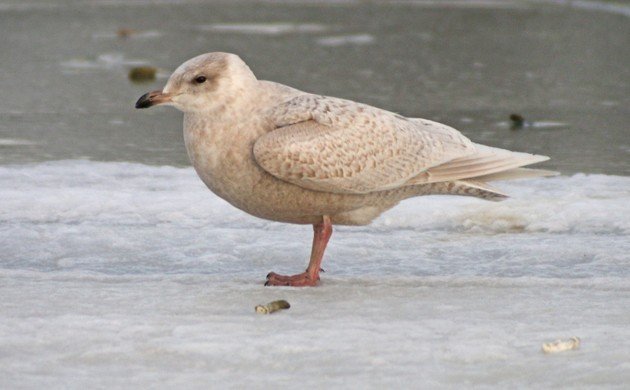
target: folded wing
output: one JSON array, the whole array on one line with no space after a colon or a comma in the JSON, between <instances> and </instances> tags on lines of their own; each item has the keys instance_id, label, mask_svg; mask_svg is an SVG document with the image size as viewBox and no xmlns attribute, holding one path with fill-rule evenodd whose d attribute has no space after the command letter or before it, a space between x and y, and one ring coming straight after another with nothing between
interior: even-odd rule
<instances>
[{"instance_id":1,"label":"folded wing","mask_svg":"<svg viewBox=\"0 0 630 390\"><path fill-rule=\"evenodd\" d=\"M452 160L430 168L409 180L408 185L425 184L465 179L474 179L480 181L506 180L516 178L526 177L547 176L555 172L540 170L527 170L520 167L548 160L548 156L544 156L518 152L476 144L474 144L476 151L472 154Z\"/></svg>"},{"instance_id":2,"label":"folded wing","mask_svg":"<svg viewBox=\"0 0 630 390\"><path fill-rule=\"evenodd\" d=\"M411 119L366 105L337 98L304 94L277 106L267 114L277 129L256 140L253 151L258 164L275 177L312 190L340 193L366 193L400 187L430 168L475 153L476 149L473 143L456 130L438 123L422 119Z\"/></svg>"},{"instance_id":3,"label":"folded wing","mask_svg":"<svg viewBox=\"0 0 630 390\"><path fill-rule=\"evenodd\" d=\"M253 152L257 163L268 172L278 178L308 189L327 192L359 194L387 190L404 186L471 180L475 181L477 187L483 186L485 181L548 175L554 172L535 170L525 170L519 167L547 160L546 156L515 152L473 143L456 130L440 123L418 118L408 118L370 106L337 98L305 94L293 98L269 111L268 118L276 129L259 138L254 145Z\"/></svg>"}]
</instances>

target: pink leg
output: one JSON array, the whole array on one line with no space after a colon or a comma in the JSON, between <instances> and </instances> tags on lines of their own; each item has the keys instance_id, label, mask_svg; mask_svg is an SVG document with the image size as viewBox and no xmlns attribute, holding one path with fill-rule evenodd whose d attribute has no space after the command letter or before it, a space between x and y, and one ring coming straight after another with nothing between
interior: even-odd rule
<instances>
[{"instance_id":1,"label":"pink leg","mask_svg":"<svg viewBox=\"0 0 630 390\"><path fill-rule=\"evenodd\" d=\"M332 234L332 224L329 216L323 216L322 222L313 225L314 235L312 249L309 264L305 272L295 275L281 275L271 272L267 276L266 286L316 286L319 280L319 273L321 268L321 264L326 246Z\"/></svg>"}]
</instances>

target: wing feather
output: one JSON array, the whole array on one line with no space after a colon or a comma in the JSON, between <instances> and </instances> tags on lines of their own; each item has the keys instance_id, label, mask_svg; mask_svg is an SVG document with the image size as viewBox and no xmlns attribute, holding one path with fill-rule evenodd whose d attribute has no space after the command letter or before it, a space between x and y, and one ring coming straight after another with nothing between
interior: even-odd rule
<instances>
[{"instance_id":1,"label":"wing feather","mask_svg":"<svg viewBox=\"0 0 630 390\"><path fill-rule=\"evenodd\" d=\"M268 117L276 129L262 136L255 142L253 150L257 163L275 177L312 190L340 193L366 193L390 189L405 185L408 181L430 168L475 153L473 143L456 130L438 123L422 119L412 119L370 106L342 99L305 94L293 98L269 110Z\"/></svg>"},{"instance_id":2,"label":"wing feather","mask_svg":"<svg viewBox=\"0 0 630 390\"><path fill-rule=\"evenodd\" d=\"M546 156L536 155L527 153L515 152L503 149L491 147L483 145L475 144L476 149L475 153L464 157L455 159L429 169L410 180L407 184L412 185L419 184L423 184L481 177L491 177L501 172L507 171L527 165L538 163L550 159Z\"/></svg>"}]
</instances>

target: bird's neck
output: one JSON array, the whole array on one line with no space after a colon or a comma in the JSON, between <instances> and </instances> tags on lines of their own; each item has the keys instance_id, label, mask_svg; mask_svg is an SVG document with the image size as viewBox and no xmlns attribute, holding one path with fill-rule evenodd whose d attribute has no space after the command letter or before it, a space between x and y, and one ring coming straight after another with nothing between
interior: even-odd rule
<instances>
[{"instance_id":1,"label":"bird's neck","mask_svg":"<svg viewBox=\"0 0 630 390\"><path fill-rule=\"evenodd\" d=\"M236 95L226 103L207 111L199 112L185 112L184 117L184 135L188 152L193 154L206 152L212 150L212 152L231 150L233 148L249 148L257 138L269 130L267 125L264 121L265 116L260 114L261 110L265 110L266 104L261 105L260 87L256 84L248 86L248 90ZM195 160L192 154L190 159Z\"/></svg>"}]
</instances>

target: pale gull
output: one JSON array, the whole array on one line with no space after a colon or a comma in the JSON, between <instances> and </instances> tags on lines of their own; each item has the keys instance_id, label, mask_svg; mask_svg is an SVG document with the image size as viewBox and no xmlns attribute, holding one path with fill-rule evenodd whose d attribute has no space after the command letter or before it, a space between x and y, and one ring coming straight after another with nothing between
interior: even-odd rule
<instances>
[{"instance_id":1,"label":"pale gull","mask_svg":"<svg viewBox=\"0 0 630 390\"><path fill-rule=\"evenodd\" d=\"M280 222L314 225L314 236L310 261L305 272L290 277L271 272L267 277L266 285L314 286L318 283L322 258L334 225L365 225L404 199L421 195L442 194L473 196L489 200L500 200L507 197L488 185L488 181L547 175L549 171L519 168L545 160L549 157L510 151L476 144L451 127L425 119L409 118L364 104L342 99L306 93L278 83L258 80L247 65L237 55L225 53L208 53L185 62L172 74L163 90L147 93L136 102L136 109L160 104L171 105L184 112L184 138L189 157L197 173L210 190L236 207L254 216Z\"/></svg>"}]
</instances>

